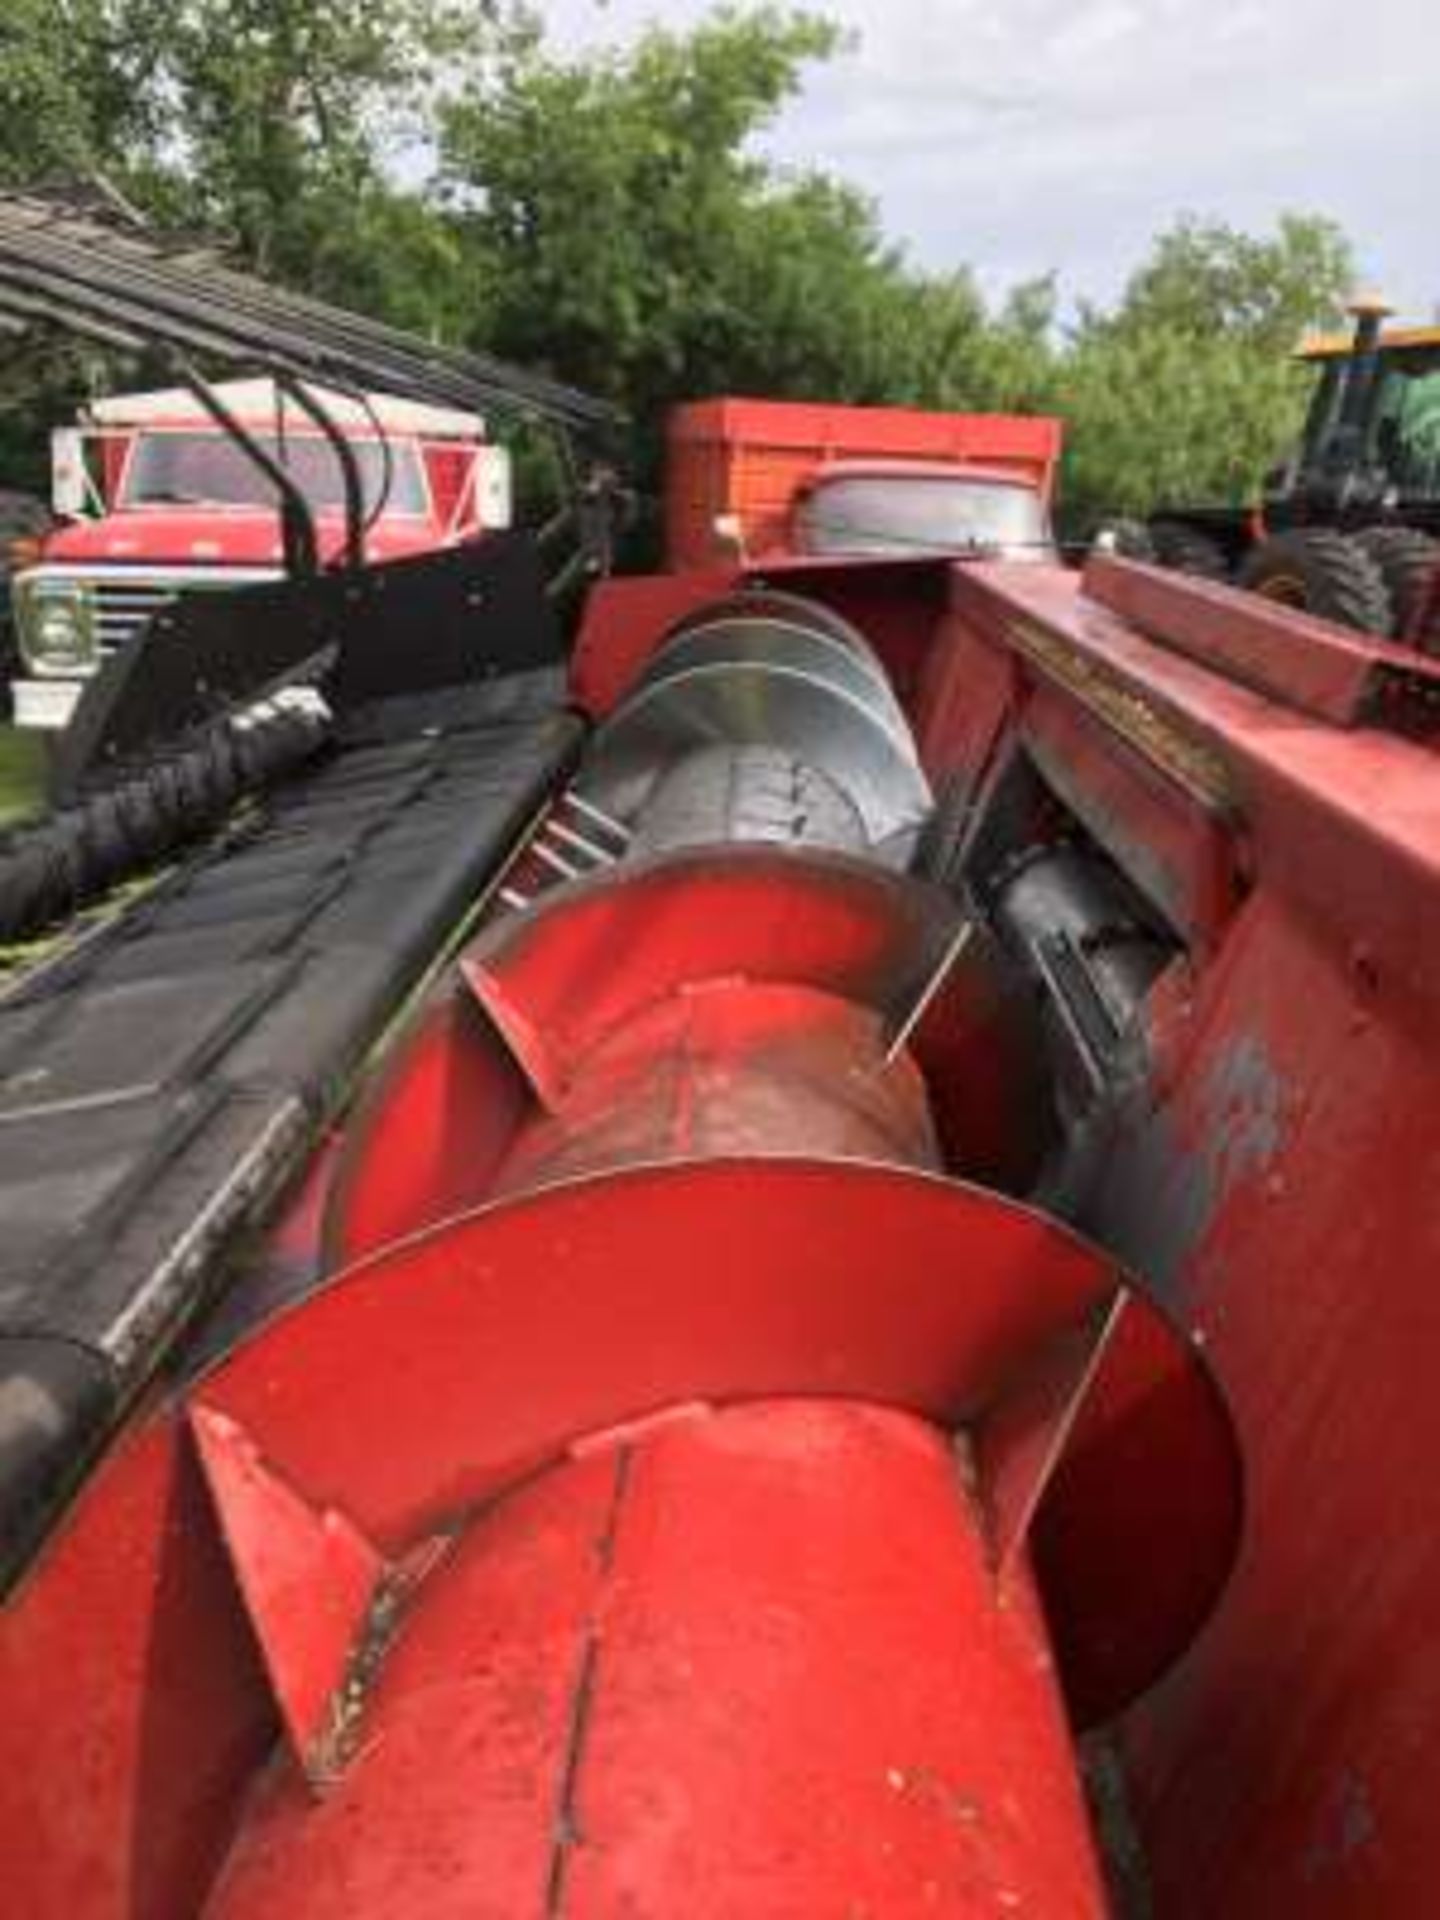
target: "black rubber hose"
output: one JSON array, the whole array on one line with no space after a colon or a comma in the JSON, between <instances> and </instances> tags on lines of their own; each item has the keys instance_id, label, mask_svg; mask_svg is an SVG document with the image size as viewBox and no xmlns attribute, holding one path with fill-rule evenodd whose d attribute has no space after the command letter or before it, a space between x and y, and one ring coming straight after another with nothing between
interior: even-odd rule
<instances>
[{"instance_id":1,"label":"black rubber hose","mask_svg":"<svg viewBox=\"0 0 1440 1920\"><path fill-rule=\"evenodd\" d=\"M86 902L220 824L243 795L265 787L311 757L328 738L330 721L322 710L286 706L248 717L244 726L224 722L203 739L120 777L82 802L0 836L0 943L23 939L69 917Z\"/></svg>"}]
</instances>

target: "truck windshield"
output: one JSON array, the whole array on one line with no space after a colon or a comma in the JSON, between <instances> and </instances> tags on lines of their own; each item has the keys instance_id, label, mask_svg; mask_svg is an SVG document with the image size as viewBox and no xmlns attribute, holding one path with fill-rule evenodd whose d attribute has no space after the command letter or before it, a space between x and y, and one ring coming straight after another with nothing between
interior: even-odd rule
<instances>
[{"instance_id":1,"label":"truck windshield","mask_svg":"<svg viewBox=\"0 0 1440 1920\"><path fill-rule=\"evenodd\" d=\"M148 431L139 435L126 468L120 504L127 507L170 505L275 507L277 492L240 446L221 433L198 431ZM418 515L428 510L423 480L414 444L391 439L388 478L385 446L374 440L352 440L368 515L384 497L384 513ZM256 440L290 471L313 509L344 509L344 486L340 462L332 446L320 436L291 432L281 440L271 433L255 433Z\"/></svg>"},{"instance_id":2,"label":"truck windshield","mask_svg":"<svg viewBox=\"0 0 1440 1920\"><path fill-rule=\"evenodd\" d=\"M804 502L798 516L800 545L811 553L891 553L912 550L1045 549L1049 541L1044 512L1039 496L1027 486L960 476L857 475L819 482Z\"/></svg>"}]
</instances>

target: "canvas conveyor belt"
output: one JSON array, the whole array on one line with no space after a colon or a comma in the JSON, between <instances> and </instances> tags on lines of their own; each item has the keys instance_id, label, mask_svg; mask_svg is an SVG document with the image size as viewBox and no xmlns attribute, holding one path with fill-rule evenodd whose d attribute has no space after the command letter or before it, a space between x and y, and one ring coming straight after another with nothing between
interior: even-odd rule
<instances>
[{"instance_id":1,"label":"canvas conveyor belt","mask_svg":"<svg viewBox=\"0 0 1440 1920\"><path fill-rule=\"evenodd\" d=\"M329 759L274 791L251 824L181 866L116 918L12 990L0 1005L0 1579L14 1572L92 1452L223 1280L226 1254L299 1166L360 1064L495 874L576 747L580 724L562 708L557 675L542 671L466 691L466 710L435 731L396 702L351 722Z\"/></svg>"}]
</instances>

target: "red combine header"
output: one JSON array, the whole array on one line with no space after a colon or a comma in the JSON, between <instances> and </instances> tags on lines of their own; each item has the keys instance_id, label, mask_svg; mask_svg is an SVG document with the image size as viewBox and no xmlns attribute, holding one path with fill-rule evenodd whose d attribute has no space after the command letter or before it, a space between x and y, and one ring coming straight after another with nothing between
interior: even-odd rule
<instances>
[{"instance_id":1,"label":"red combine header","mask_svg":"<svg viewBox=\"0 0 1440 1920\"><path fill-rule=\"evenodd\" d=\"M37 1589L36 1632L97 1597L123 1634L155 1605L155 1554L180 1555L165 1634L185 1692L203 1670L207 1710L176 1722L145 1788L166 1811L144 1844L175 1912L311 1915L816 1912L1099 1913L1101 1888L1061 1699L1081 1725L1113 1716L1185 1646L1222 1585L1239 1532L1239 1471L1227 1414L1194 1348L1104 1254L980 1183L1034 1169L1038 1125L1002 1096L1035 1073L1038 1039L993 936L910 868L933 801L908 723L873 648L822 601L748 591L702 607L664 632L643 676L594 734L482 933L461 952L344 1135L323 1215L323 1264L350 1276L259 1332L116 1451ZM102 1881L125 1862L139 1755L111 1737L88 1795ZM105 1682L111 1726L160 1707L151 1664ZM53 1830L31 1907L59 1900L79 1862ZM186 1539L166 1538L175 1474L200 1483ZM2 1682L18 1734L28 1677L55 1670L28 1652ZM24 1596L0 1657L28 1647Z\"/></svg>"},{"instance_id":2,"label":"red combine header","mask_svg":"<svg viewBox=\"0 0 1440 1920\"><path fill-rule=\"evenodd\" d=\"M269 654L326 702L325 743L230 828L0 1001L0 1202L17 1228L0 1253L0 1848L11 1905L42 1920L806 1915L1350 1920L1428 1911L1439 1554L1422 1508L1435 1461L1435 979L1424 958L1440 934L1440 666L1255 597L1098 555L1081 576L1032 551L807 552L801 543L592 587L562 671L550 600L522 537L496 536L455 581L427 559L265 588ZM228 661L232 624L191 638Z\"/></svg>"}]
</instances>

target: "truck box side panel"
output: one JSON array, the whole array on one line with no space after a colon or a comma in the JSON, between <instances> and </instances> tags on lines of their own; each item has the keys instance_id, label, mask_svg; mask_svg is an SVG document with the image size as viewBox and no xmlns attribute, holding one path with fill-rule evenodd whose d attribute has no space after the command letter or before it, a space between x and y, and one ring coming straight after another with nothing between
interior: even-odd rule
<instances>
[{"instance_id":1,"label":"truck box side panel","mask_svg":"<svg viewBox=\"0 0 1440 1920\"><path fill-rule=\"evenodd\" d=\"M816 468L837 460L866 458L965 461L1016 469L1032 476L1048 500L1060 451L1061 428L1057 420L1019 416L924 412L901 408L833 406L721 398L680 407L671 416L668 439L666 506L668 565L679 568L713 565L722 557L714 531L718 514L738 516L748 554L759 554L785 546L790 511L799 486Z\"/></svg>"}]
</instances>

